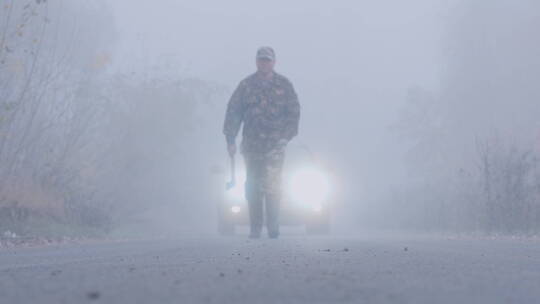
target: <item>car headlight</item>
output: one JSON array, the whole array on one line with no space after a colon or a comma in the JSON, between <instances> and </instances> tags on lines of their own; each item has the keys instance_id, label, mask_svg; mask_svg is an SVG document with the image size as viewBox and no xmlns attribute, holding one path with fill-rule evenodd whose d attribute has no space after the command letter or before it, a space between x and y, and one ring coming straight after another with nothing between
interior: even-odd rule
<instances>
[{"instance_id":1,"label":"car headlight","mask_svg":"<svg viewBox=\"0 0 540 304\"><path fill-rule=\"evenodd\" d=\"M290 197L294 202L310 206L320 206L328 199L330 192L330 186L328 178L321 171L314 168L305 168L295 172L291 177L288 186L289 186L288 193Z\"/></svg>"}]
</instances>

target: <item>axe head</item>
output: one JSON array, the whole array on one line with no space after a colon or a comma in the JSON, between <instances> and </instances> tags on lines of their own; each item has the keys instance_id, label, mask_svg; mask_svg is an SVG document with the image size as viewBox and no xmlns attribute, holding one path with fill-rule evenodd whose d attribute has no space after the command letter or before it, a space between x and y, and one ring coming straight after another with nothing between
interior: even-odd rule
<instances>
[{"instance_id":1,"label":"axe head","mask_svg":"<svg viewBox=\"0 0 540 304\"><path fill-rule=\"evenodd\" d=\"M234 180L232 180L226 183L226 190L229 190L233 188L234 186L235 188L235 184L236 184Z\"/></svg>"}]
</instances>

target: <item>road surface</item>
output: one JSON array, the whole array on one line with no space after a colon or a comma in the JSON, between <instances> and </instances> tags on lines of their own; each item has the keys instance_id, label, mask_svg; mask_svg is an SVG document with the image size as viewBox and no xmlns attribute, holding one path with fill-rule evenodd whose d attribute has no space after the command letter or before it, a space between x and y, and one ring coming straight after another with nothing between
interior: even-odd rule
<instances>
[{"instance_id":1,"label":"road surface","mask_svg":"<svg viewBox=\"0 0 540 304\"><path fill-rule=\"evenodd\" d=\"M0 249L0 303L251 303L505 303L540 303L540 241L528 240L455 239L430 237L376 237L372 236L310 237L299 235L285 236L278 240L264 239L251 241L242 236L224 238L212 237L187 237L175 240L129 241L115 241L60 245L36 248Z\"/></svg>"}]
</instances>

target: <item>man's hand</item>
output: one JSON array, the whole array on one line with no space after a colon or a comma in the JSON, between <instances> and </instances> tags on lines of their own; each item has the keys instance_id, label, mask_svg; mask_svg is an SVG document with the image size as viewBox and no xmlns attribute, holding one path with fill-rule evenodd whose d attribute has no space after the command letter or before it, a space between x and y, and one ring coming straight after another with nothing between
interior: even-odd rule
<instances>
[{"instance_id":1,"label":"man's hand","mask_svg":"<svg viewBox=\"0 0 540 304\"><path fill-rule=\"evenodd\" d=\"M236 153L237 147L236 149L236 144L234 143L230 144L227 144L227 150L229 154L230 157L233 157Z\"/></svg>"},{"instance_id":2,"label":"man's hand","mask_svg":"<svg viewBox=\"0 0 540 304\"><path fill-rule=\"evenodd\" d=\"M286 145L287 147L288 141L287 139L280 139L277 144L278 147L282 149L285 149Z\"/></svg>"}]
</instances>

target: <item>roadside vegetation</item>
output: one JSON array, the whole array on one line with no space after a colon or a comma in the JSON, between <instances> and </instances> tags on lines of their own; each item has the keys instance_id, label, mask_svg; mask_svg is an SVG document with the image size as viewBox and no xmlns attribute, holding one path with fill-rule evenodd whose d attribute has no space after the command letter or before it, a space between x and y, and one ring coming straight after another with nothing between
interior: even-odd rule
<instances>
[{"instance_id":1,"label":"roadside vegetation","mask_svg":"<svg viewBox=\"0 0 540 304\"><path fill-rule=\"evenodd\" d=\"M128 74L117 72L111 67L116 37L113 18L103 1L26 1L0 0L0 237L27 236L101 236L110 231L118 219L140 211L153 199L151 195L172 179L161 178L162 170L177 168L182 165L182 156L187 152L182 137L196 126L196 110L199 104L208 103L217 90L216 86L195 78L182 78L176 73L148 75L134 72Z\"/></svg>"}]
</instances>

